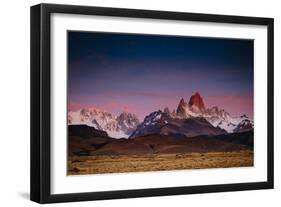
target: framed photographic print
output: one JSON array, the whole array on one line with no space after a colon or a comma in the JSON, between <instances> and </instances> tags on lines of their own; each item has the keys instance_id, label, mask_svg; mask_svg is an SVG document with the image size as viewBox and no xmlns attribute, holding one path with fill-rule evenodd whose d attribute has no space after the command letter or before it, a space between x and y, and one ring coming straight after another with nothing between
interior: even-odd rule
<instances>
[{"instance_id":1,"label":"framed photographic print","mask_svg":"<svg viewBox=\"0 0 281 207\"><path fill-rule=\"evenodd\" d=\"M142 10L62 5L41 4L31 7L31 200L42 203L94 200L231 191L273 188L273 18L233 16Z\"/></svg>"}]
</instances>

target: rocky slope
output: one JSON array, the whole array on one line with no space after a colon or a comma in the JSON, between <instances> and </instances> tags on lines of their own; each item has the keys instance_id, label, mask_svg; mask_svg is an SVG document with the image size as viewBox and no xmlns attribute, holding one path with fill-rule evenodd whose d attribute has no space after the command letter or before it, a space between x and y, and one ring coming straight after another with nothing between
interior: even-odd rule
<instances>
[{"instance_id":1,"label":"rocky slope","mask_svg":"<svg viewBox=\"0 0 281 207\"><path fill-rule=\"evenodd\" d=\"M136 128L139 123L139 121L136 115L130 113L124 112L119 115L120 116L115 117L110 113L106 111L93 107L89 108L85 108L75 111L69 111L68 114L68 125L85 125L93 127L96 129L101 130L107 132L108 136L115 138L127 138Z\"/></svg>"}]
</instances>

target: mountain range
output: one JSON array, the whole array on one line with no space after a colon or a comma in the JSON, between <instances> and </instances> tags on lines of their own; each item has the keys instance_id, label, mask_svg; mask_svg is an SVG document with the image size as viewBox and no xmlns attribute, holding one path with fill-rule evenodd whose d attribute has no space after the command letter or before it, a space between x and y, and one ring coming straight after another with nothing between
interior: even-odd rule
<instances>
[{"instance_id":1,"label":"mountain range","mask_svg":"<svg viewBox=\"0 0 281 207\"><path fill-rule=\"evenodd\" d=\"M142 122L140 122L137 116L129 112L123 112L119 115L115 117L110 113L106 111L93 107L89 108L83 108L76 111L68 111L68 125L86 125L107 133L108 136L112 138L125 138L134 139L141 136L153 135L156 134L165 136L170 135L181 137L193 137L201 135L214 136L235 133L242 133L252 131L254 125L253 121L245 115L237 117L233 117L226 111L215 106L210 108L206 108L203 99L197 91L195 94L191 96L187 103L183 97L179 102L177 108L171 112L169 108L152 112L146 116Z\"/></svg>"},{"instance_id":2,"label":"mountain range","mask_svg":"<svg viewBox=\"0 0 281 207\"><path fill-rule=\"evenodd\" d=\"M139 120L135 114L124 112L122 112L119 116L115 117L110 113L106 111L93 107L89 108L85 108L75 111L68 111L68 125L87 125L93 127L98 130L101 130L107 132L108 136L115 138L129 137L140 123Z\"/></svg>"}]
</instances>

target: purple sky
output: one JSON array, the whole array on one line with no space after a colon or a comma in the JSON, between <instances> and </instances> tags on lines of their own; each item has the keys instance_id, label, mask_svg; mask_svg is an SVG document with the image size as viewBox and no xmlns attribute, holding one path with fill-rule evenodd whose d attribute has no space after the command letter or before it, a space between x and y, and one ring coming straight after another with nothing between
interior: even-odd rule
<instances>
[{"instance_id":1,"label":"purple sky","mask_svg":"<svg viewBox=\"0 0 281 207\"><path fill-rule=\"evenodd\" d=\"M198 91L201 95L207 107L216 106L223 108L235 116L239 116L245 114L252 118L253 114L253 40L217 39L147 35L135 35L104 33L68 32L68 109L73 110L83 107L94 106L112 112L115 116L123 111L127 111L137 114L140 119L152 112L167 106L172 110L176 108L181 98L185 98L188 102L191 95Z\"/></svg>"}]
</instances>

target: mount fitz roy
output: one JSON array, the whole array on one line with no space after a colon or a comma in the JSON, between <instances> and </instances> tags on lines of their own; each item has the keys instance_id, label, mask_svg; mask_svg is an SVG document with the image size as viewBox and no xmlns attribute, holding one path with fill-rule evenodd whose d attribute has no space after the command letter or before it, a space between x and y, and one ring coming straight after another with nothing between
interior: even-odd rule
<instances>
[{"instance_id":1,"label":"mount fitz roy","mask_svg":"<svg viewBox=\"0 0 281 207\"><path fill-rule=\"evenodd\" d=\"M116 138L135 138L140 136L144 136L156 134L163 135L174 135L180 137L182 136L187 137L193 137L201 135L214 136L226 134L247 132L253 130L253 120L249 119L245 114L239 117L233 117L223 109L221 109L216 106L210 108L206 108L203 99L198 92L191 96L187 103L184 98L181 99L176 109L171 112L169 108L166 107L163 111L159 110L151 113L144 118L143 122L140 122L136 115L128 112L122 112L119 116L115 117L110 113L94 107L81 109L76 111L68 111L68 125L87 125L97 130L104 131L109 137Z\"/></svg>"},{"instance_id":2,"label":"mount fitz roy","mask_svg":"<svg viewBox=\"0 0 281 207\"><path fill-rule=\"evenodd\" d=\"M206 109L202 98L198 92L191 96L191 97L188 103L182 98L177 108L176 113L176 117L187 118L202 117L215 127L218 127L224 130L228 133L247 131L253 128L253 120L249 119L246 115L243 115L239 117L233 117L227 112L223 109L220 109L216 106Z\"/></svg>"}]
</instances>

